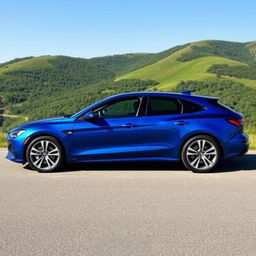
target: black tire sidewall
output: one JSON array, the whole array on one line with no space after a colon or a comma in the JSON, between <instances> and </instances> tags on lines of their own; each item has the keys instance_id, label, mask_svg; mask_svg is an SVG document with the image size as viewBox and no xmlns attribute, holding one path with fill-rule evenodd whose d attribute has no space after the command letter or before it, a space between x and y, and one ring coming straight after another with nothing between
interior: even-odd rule
<instances>
[{"instance_id":1,"label":"black tire sidewall","mask_svg":"<svg viewBox=\"0 0 256 256\"><path fill-rule=\"evenodd\" d=\"M210 136L206 135L198 135L196 136L195 136L186 141L184 145L183 146L181 153L181 158L183 163L187 169L191 170L196 173L205 173L213 171L218 165L219 164L220 156L220 148L218 144L215 139ZM210 141L215 147L217 152L217 159L215 163L212 167L205 169L197 169L190 165L190 164L187 160L186 153L187 149L191 143L198 139L202 139Z\"/></svg>"},{"instance_id":2,"label":"black tire sidewall","mask_svg":"<svg viewBox=\"0 0 256 256\"><path fill-rule=\"evenodd\" d=\"M63 150L58 140L53 137L49 136L41 136L32 140L29 144L26 150L26 158L28 163L31 168L38 171L39 172L50 172L58 170L62 165L63 163ZM55 144L58 148L60 153L60 156L57 165L53 168L45 170L38 168L33 164L30 158L30 151L34 144L42 140L46 140L50 141Z\"/></svg>"}]
</instances>

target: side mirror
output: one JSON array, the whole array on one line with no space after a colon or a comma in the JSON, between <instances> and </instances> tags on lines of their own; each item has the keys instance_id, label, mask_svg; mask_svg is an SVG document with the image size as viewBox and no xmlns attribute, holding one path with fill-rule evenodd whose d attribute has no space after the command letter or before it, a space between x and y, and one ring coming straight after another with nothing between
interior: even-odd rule
<instances>
[{"instance_id":1,"label":"side mirror","mask_svg":"<svg viewBox=\"0 0 256 256\"><path fill-rule=\"evenodd\" d=\"M83 117L84 120L90 120L95 118L96 116L96 114L94 112L90 111L86 113Z\"/></svg>"}]
</instances>

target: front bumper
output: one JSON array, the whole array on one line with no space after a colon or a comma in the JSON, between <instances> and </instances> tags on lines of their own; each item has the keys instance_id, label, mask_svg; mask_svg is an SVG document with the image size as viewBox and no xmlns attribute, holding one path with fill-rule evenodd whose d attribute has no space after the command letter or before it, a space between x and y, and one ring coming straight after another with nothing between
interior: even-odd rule
<instances>
[{"instance_id":1,"label":"front bumper","mask_svg":"<svg viewBox=\"0 0 256 256\"><path fill-rule=\"evenodd\" d=\"M8 152L6 158L12 161L20 163L24 163L25 162L24 153L23 155L24 149L24 140L19 138L13 139L9 139L11 138L7 137L7 142Z\"/></svg>"}]
</instances>

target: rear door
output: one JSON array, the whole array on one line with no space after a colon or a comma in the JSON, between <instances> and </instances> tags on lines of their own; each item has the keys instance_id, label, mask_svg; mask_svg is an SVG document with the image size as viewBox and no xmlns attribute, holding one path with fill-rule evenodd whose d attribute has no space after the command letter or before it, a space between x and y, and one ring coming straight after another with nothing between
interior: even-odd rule
<instances>
[{"instance_id":1,"label":"rear door","mask_svg":"<svg viewBox=\"0 0 256 256\"><path fill-rule=\"evenodd\" d=\"M147 99L145 115L141 117L139 123L139 156L142 157L172 158L176 159L178 156L178 148L181 138L182 130L190 123L182 119L182 109L183 107L179 100L176 98L160 96L149 96Z\"/></svg>"}]
</instances>

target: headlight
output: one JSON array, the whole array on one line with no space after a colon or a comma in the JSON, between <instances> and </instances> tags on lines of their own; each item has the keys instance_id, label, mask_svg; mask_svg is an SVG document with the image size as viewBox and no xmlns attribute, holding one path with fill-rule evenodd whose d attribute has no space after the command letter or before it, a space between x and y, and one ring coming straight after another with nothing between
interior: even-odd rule
<instances>
[{"instance_id":1,"label":"headlight","mask_svg":"<svg viewBox=\"0 0 256 256\"><path fill-rule=\"evenodd\" d=\"M15 138L23 134L26 130L15 130L17 131L13 131L9 133L9 135L11 138Z\"/></svg>"}]
</instances>

